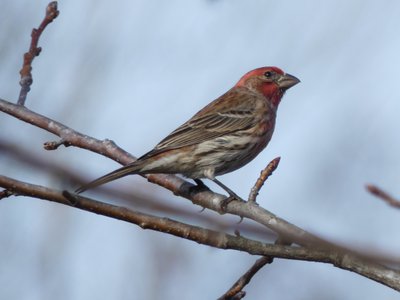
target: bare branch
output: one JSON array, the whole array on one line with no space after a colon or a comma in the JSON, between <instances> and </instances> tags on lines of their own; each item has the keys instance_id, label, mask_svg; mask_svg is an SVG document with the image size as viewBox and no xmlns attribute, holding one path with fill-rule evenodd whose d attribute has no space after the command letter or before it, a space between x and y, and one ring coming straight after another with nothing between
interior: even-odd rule
<instances>
[{"instance_id":1,"label":"bare branch","mask_svg":"<svg viewBox=\"0 0 400 300\"><path fill-rule=\"evenodd\" d=\"M268 255L276 257L309 260L331 263L338 267L355 272L400 291L400 273L379 264L357 257L350 251L345 255L343 249L319 238L286 221L257 205L236 201L232 201L226 208L227 213L251 219L269 228L275 232L282 238L308 248L278 248L284 252L271 252L259 249L260 242L253 241L246 245L238 243L237 247L227 246L223 249L234 249L242 251L244 249L250 253L264 256ZM101 141L79 133L60 123L33 112L26 108L0 99L0 110L21 120L37 126L57 135L72 145L101 154L124 164L131 162L135 158L108 140ZM155 183L168 189L176 195L189 199L195 204L220 212L221 203L226 197L211 191L197 191L193 189L194 185L176 176L159 174L146 176L149 181ZM50 196L36 195L36 192L32 192L32 185L28 186L25 182L21 184L27 189L18 189L19 193L29 196L47 199L65 204L66 200L59 191L55 196L53 189ZM16 181L12 184L6 180L7 184L0 185L12 192L16 191ZM116 218L121 219L126 213L126 208L118 212ZM98 212L90 205L87 210L101 213L101 208ZM96 202L98 207L104 208L103 204ZM331 255L326 256L329 249ZM152 226L146 222L146 227ZM295 256L292 251L297 251ZM40 187L40 191L46 188ZM159 227L156 222L155 228ZM170 232L170 234L179 235Z\"/></svg>"},{"instance_id":2,"label":"bare branch","mask_svg":"<svg viewBox=\"0 0 400 300\"><path fill-rule=\"evenodd\" d=\"M51 22L59 15L59 11L57 9L57 3L58 2L54 1L49 3L46 9L46 13L45 17L38 28L32 30L31 37L31 42L30 46L29 51L24 54L23 65L20 71L21 78L20 82L21 88L18 100L18 105L24 105L26 100L27 95L30 90L30 87L33 81L32 76L32 63L35 57L39 55L41 51L41 47L38 47L39 38L46 27Z\"/></svg>"},{"instance_id":3,"label":"bare branch","mask_svg":"<svg viewBox=\"0 0 400 300\"><path fill-rule=\"evenodd\" d=\"M251 190L248 200L250 202L256 202L256 197L257 197L260 190L270 175L275 171L278 166L280 161L280 157L276 157L278 158L273 159L261 173L255 184Z\"/></svg>"},{"instance_id":4,"label":"bare branch","mask_svg":"<svg viewBox=\"0 0 400 300\"><path fill-rule=\"evenodd\" d=\"M263 267L267 264L271 264L274 258L270 256L264 256L259 258L249 270L237 280L227 292L217 300L232 300L241 299L245 297L246 293L243 289L251 280L256 273ZM255 202L258 192L261 188L266 179L267 179L277 167L281 157L277 157L267 165L267 167L261 172L260 176L251 191L249 198L249 202ZM289 246L293 243L290 241L286 241L284 237L279 237L275 242L276 245L284 245ZM235 232L236 236L240 236L240 232Z\"/></svg>"},{"instance_id":5,"label":"bare branch","mask_svg":"<svg viewBox=\"0 0 400 300\"><path fill-rule=\"evenodd\" d=\"M130 187L128 192L120 188L114 188L106 185L98 188L94 191L100 193L104 196L114 199L118 205L131 205L134 203L135 208L148 211L157 212L178 217L190 218L194 222L200 222L204 224L214 224L217 229L235 231L236 224L232 225L231 220L224 218L217 218L209 214L201 214L191 208L186 208L181 205L177 205L173 206L162 199L151 196L144 193L133 192ZM40 155L36 155L31 151L20 146L12 144L0 139L0 156L4 158L7 156L23 164L29 165L29 169L35 169L38 171L44 171L49 175L64 183L67 182L75 186L88 181L87 177L81 171L77 172L73 171L71 167L60 164ZM248 222L240 225L240 231L257 237L265 241L272 241L276 235L258 224Z\"/></svg>"},{"instance_id":6,"label":"bare branch","mask_svg":"<svg viewBox=\"0 0 400 300\"><path fill-rule=\"evenodd\" d=\"M374 185L367 185L366 187L369 192L377 197L381 199L390 205L396 208L400 208L400 200L398 200L391 196L387 193L378 187Z\"/></svg>"},{"instance_id":7,"label":"bare branch","mask_svg":"<svg viewBox=\"0 0 400 300\"><path fill-rule=\"evenodd\" d=\"M30 110L24 106L17 105L7 101L0 99L0 110L23 121L45 130L58 136L63 140L63 144L67 142L71 145L85 149L96 153L100 153L105 156L123 164L126 164L133 161L135 158L124 150L115 145L114 141L106 140L102 141L92 138L73 130L65 125ZM43 147L47 147L47 142ZM94 143L91 146L90 143Z\"/></svg>"},{"instance_id":8,"label":"bare branch","mask_svg":"<svg viewBox=\"0 0 400 300\"><path fill-rule=\"evenodd\" d=\"M34 112L23 106L15 105L0 98L0 110L21 120L48 131L58 136L71 145L95 152L112 159L123 164L128 164L136 158L117 146L111 141L107 140L101 141L80 133L56 121ZM194 185L174 175L156 174L152 174L146 176L150 182L155 183L168 189L175 194L189 199L196 204L210 209L219 212L221 207L221 202L227 197L210 191L198 191L192 188ZM288 234L300 242L307 234L302 230L296 227L292 227L291 230L285 230L286 222L281 223L277 217L267 211L255 206L254 207L237 201L232 201L227 208L227 212L240 216L245 211L244 217L255 218L255 221L262 220L261 224L282 235Z\"/></svg>"},{"instance_id":9,"label":"bare branch","mask_svg":"<svg viewBox=\"0 0 400 300\"><path fill-rule=\"evenodd\" d=\"M274 259L268 256L264 256L260 258L259 258L247 272L241 276L225 294L218 299L219 300L241 299L245 296L245 292L241 290L249 283L252 278L261 268L267 264L270 264L273 260Z\"/></svg>"},{"instance_id":10,"label":"bare branch","mask_svg":"<svg viewBox=\"0 0 400 300\"><path fill-rule=\"evenodd\" d=\"M224 249L232 249L262 256L220 299L242 299L245 295L243 288L261 268L272 261L274 257L279 258L329 263L340 268L354 272L400 291L400 271L379 264L375 261L323 240L280 218L256 204L257 195L267 179L278 166L280 158L272 160L261 173L250 193L248 203L233 200L222 212L221 209L226 197L208 190L200 190L193 189L194 185L174 175L145 175L149 182L153 182L170 190L176 195L189 199L193 203L220 213L228 213L253 220L274 231L278 236L278 240L286 241L290 244L294 243L302 247L293 246L277 243L273 245L263 243L240 236L239 234L235 236L140 212L123 207L100 202L81 196L19 181L0 175L0 186L6 189L0 192L0 199L15 195L27 196L56 202L69 206L110 217L135 224L144 229L149 229L173 235L213 247ZM48 131L60 137L60 141L48 142L43 145L46 150L55 150L60 146L75 146L101 154L123 164L131 163L135 158L111 141L107 140L101 141L82 134L60 123L26 109L24 105L33 80L31 71L34 58L40 54L41 48L37 46L39 39L46 26L58 16L57 2L53 1L47 6L46 15L38 29L32 29L30 50L24 55L23 67L20 72L21 76L21 89L17 105L8 102L0 98L0 110L15 117ZM396 207L400 207L400 202L374 186L368 186L370 192Z\"/></svg>"},{"instance_id":11,"label":"bare branch","mask_svg":"<svg viewBox=\"0 0 400 300\"><path fill-rule=\"evenodd\" d=\"M162 218L105 203L99 202L91 199L52 189L19 181L5 176L0 176L0 186L16 194L52 201L84 210L132 223L137 225L145 229L151 229L187 239L206 245L222 249L232 249L249 253L255 255L269 256L279 258L309 261L314 261L332 264L337 267L354 272L400 291L400 270L391 269L383 265L358 257L351 253L344 253L335 249L320 248L294 247L282 245L276 245L266 244L239 236L231 235L190 225L172 220L167 218Z\"/></svg>"},{"instance_id":12,"label":"bare branch","mask_svg":"<svg viewBox=\"0 0 400 300\"><path fill-rule=\"evenodd\" d=\"M247 294L243 289L250 281L259 270L267 264L271 264L273 262L274 258L270 256L264 256L257 260L249 270L237 280L229 290L222 296L218 299L241 299ZM275 241L275 245L279 245L290 246L291 243L279 238Z\"/></svg>"},{"instance_id":13,"label":"bare branch","mask_svg":"<svg viewBox=\"0 0 400 300\"><path fill-rule=\"evenodd\" d=\"M85 197L65 191L61 191L20 181L4 176L0 175L0 186L12 192L21 196L27 196L55 202L94 213L110 217L135 224L145 229L150 229L166 233L177 236L210 246L222 249L234 249L247 252L257 255L269 255L283 258L287 258L311 260L315 258L328 262L329 258L325 250L309 250L305 248L266 244L239 236L231 235L190 225L172 220L167 218L162 218L140 212L123 207L101 202Z\"/></svg>"},{"instance_id":14,"label":"bare branch","mask_svg":"<svg viewBox=\"0 0 400 300\"><path fill-rule=\"evenodd\" d=\"M225 211L221 212L221 204L227 197L209 190L195 190L195 185L188 182L179 177L173 175L159 174L150 174L145 176L148 181L159 185L169 190L174 194L188 199L197 205L222 213L229 213L241 217L250 219L272 230L281 238L303 246L311 246L317 244L321 247L335 248L336 246L316 236L311 234L300 228L280 218L260 206L249 203L237 201L233 201L228 204ZM28 109L24 106L20 106L0 99L0 110L21 120L43 129L60 137L71 145L92 151L112 159L124 165L132 162L135 158L127 152L115 145L112 141L108 140L101 141L78 132L56 121L36 113Z\"/></svg>"}]
</instances>

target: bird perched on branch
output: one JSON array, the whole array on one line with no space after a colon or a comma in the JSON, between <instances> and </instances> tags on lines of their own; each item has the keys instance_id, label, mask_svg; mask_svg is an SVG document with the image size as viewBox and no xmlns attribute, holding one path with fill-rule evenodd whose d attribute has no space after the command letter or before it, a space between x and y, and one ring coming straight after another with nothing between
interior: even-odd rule
<instances>
[{"instance_id":1,"label":"bird perched on branch","mask_svg":"<svg viewBox=\"0 0 400 300\"><path fill-rule=\"evenodd\" d=\"M268 144L274 131L277 108L286 90L297 84L300 80L276 67L263 67L248 72L237 82L235 86L203 108L190 119L171 133L158 144L152 150L133 162L101 177L75 190L79 193L130 174L153 174L157 173L172 174L180 174L193 179L199 184L201 178L210 179L227 191L231 197L241 199L234 192L214 177L231 172L245 165L256 157Z\"/></svg>"}]
</instances>

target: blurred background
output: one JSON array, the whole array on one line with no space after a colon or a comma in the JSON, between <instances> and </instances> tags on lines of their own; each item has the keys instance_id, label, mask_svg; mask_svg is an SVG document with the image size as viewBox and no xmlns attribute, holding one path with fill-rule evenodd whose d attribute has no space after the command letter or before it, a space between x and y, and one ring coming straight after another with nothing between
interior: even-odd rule
<instances>
[{"instance_id":1,"label":"blurred background","mask_svg":"<svg viewBox=\"0 0 400 300\"><path fill-rule=\"evenodd\" d=\"M216 1L128 1L109 2L69 0L59 2L60 15L45 31L39 43L43 50L33 64L33 83L26 107L100 140L108 138L138 157L148 151L165 136L205 105L225 92L246 72L257 67L274 65L301 79L301 83L288 91L279 108L275 133L269 146L252 162L236 172L220 177L222 181L245 198L266 163L277 156L282 157L280 166L263 188L258 199L261 205L281 217L317 235L346 246L396 256L400 248L400 213L366 192L365 184L374 183L399 198L400 145L399 132L400 125L399 56L400 1ZM215 299L224 293L258 258L244 253L215 249L171 236L141 229L134 225L49 202L25 197L11 197L0 201L0 299ZM116 168L118 164L97 154L71 147L50 151L43 150L43 142L57 140L56 136L0 113L0 173L20 180L61 189L76 189L74 175L87 182ZM249 299L395 299L397 292L358 275L324 264L282 260L275 260L273 264L263 268L245 289ZM228 232L254 225L248 222L238 225L238 219L206 211L200 214L200 208L135 175L107 185L104 189L118 189L128 195L119 199L97 190L87 194L103 201L122 203L126 206L213 229L222 228ZM41 22L48 1L19 0L0 2L0 98L16 102L19 92L19 72L23 54L29 47L31 30ZM216 192L222 190L207 182Z\"/></svg>"}]
</instances>

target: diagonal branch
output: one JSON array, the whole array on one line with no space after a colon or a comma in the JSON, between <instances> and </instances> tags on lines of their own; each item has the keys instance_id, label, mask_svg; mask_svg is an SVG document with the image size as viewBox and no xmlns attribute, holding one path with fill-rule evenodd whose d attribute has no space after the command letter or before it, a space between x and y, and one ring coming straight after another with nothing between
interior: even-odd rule
<instances>
[{"instance_id":1,"label":"diagonal branch","mask_svg":"<svg viewBox=\"0 0 400 300\"><path fill-rule=\"evenodd\" d=\"M257 205L250 205L246 203L235 201L230 202L223 212L221 210L221 204L227 197L208 190L206 191L200 191L196 190L194 185L174 175L158 174L151 174L144 176L148 181L159 185L169 190L174 194L189 199L193 203L220 213L228 213L241 217L251 219L269 228L281 237L289 240L297 244L305 246L315 243L324 244L332 248L331 244L278 217L267 210ZM127 152L120 148L113 142L109 140L101 141L78 132L68 127L61 123L34 112L25 107L0 99L0 110L23 121L43 129L56 135L71 145L100 154L116 161L124 165L134 161L135 158Z\"/></svg>"},{"instance_id":2,"label":"diagonal branch","mask_svg":"<svg viewBox=\"0 0 400 300\"><path fill-rule=\"evenodd\" d=\"M266 244L239 236L232 235L187 224L167 218L163 218L152 215L139 212L125 207L121 207L107 203L101 202L64 191L49 188L20 181L4 176L0 175L0 186L4 188L11 193L21 196L27 196L47 200L83 210L135 224L144 229L149 229L166 233L201 243L210 246L222 249L233 249L250 253L256 255L270 255L276 257L311 261L315 259L328 263L331 258L326 250L314 250L298 247L290 247L270 244Z\"/></svg>"},{"instance_id":3,"label":"diagonal branch","mask_svg":"<svg viewBox=\"0 0 400 300\"><path fill-rule=\"evenodd\" d=\"M257 205L244 203L237 201L232 201L226 208L227 213L251 219L269 228L279 235L279 237L305 247L298 248L279 246L283 252L269 252L258 248L262 243L254 241L249 244L247 248L239 243L236 248L224 248L240 250L247 249L249 253L263 256L268 255L283 258L310 260L331 263L340 268L352 271L400 291L400 272L386 267L369 260L362 259L350 251L329 243L278 217L267 210ZM58 122L34 112L24 107L0 99L0 110L21 120L48 131L58 136L71 145L95 152L115 160L123 164L133 161L134 157L108 140L101 141L82 134ZM221 208L221 202L227 198L211 191L197 191L193 189L194 185L176 176L159 174L157 175L146 175L148 181L155 183L168 189L176 195L189 199L195 204L219 212ZM32 192L33 186L22 183L21 189L16 190L17 182L10 183L10 178L2 177L1 187L29 196L55 201L65 204L65 199L60 192L56 193L51 189L51 195L44 198L43 193L45 188L40 187ZM124 209L118 212L116 218L121 219L128 211ZM81 209L95 211L93 207L89 206ZM288 249L297 251L295 256L292 251L288 257ZM97 201L97 207L104 208ZM327 251L332 254L327 255ZM38 190L42 193L37 194Z\"/></svg>"},{"instance_id":4,"label":"diagonal branch","mask_svg":"<svg viewBox=\"0 0 400 300\"><path fill-rule=\"evenodd\" d=\"M176 195L184 197L201 206L222 213L227 213L251 219L273 230L278 236L278 241L283 240L302 246L298 247L279 244L272 245L263 243L240 236L235 236L187 224L170 219L155 216L113 205L100 202L84 197L19 181L0 175L0 186L6 189L0 192L0 199L13 195L27 196L52 201L135 224L144 229L149 229L169 234L221 249L232 249L262 256L232 287L221 299L238 299L244 297L245 293L241 290L263 266L271 262L274 257L280 258L329 263L340 268L354 272L400 291L400 271L385 266L363 256L323 240L280 218L256 204L256 196L266 180L276 168L279 162L278 158L269 164L261 174L250 194L248 203L236 201L231 203L221 212L221 207L226 198L209 190L201 191L192 188L193 184L173 175L150 175L144 176L150 181L168 189ZM123 164L131 163L135 158L109 140L100 141L80 133L60 123L29 110L24 107L25 102L32 83L32 63L34 58L40 54L41 49L38 45L39 38L46 26L58 16L57 2L50 2L46 10L46 16L40 25L38 29L32 29L30 50L24 55L24 62L21 71L21 89L17 106L0 98L0 110L21 120L48 131L60 137L59 141L45 143L44 148L48 150L54 150L61 146L75 146L101 154ZM370 191L394 206L400 206L399 202L376 188Z\"/></svg>"},{"instance_id":5,"label":"diagonal branch","mask_svg":"<svg viewBox=\"0 0 400 300\"><path fill-rule=\"evenodd\" d=\"M274 257L268 256L263 256L256 261L245 274L242 275L232 286L225 294L221 296L218 300L226 300L241 299L245 297L246 293L243 289L251 280L259 270L261 270L264 266L273 262ZM291 243L286 241L282 239L278 239L275 241L275 245L281 245L290 246Z\"/></svg>"},{"instance_id":6,"label":"diagonal branch","mask_svg":"<svg viewBox=\"0 0 400 300\"><path fill-rule=\"evenodd\" d=\"M78 132L56 121L34 112L25 107L0 99L0 110L23 121L45 130L58 136L71 145L100 154L116 161L124 165L134 161L135 158L127 152L120 148L113 142L109 140L101 141ZM333 245L278 217L267 210L257 205L249 205L245 203L237 201L232 201L226 208L224 212L238 216L251 219L258 223L267 227L279 235L280 237L302 246L308 246L317 243L321 246L334 247ZM201 191L194 189L194 185L174 175L158 174L145 175L148 181L159 185L169 190L174 194L188 199L199 206L210 209L217 212L221 212L221 204L227 197L209 190Z\"/></svg>"},{"instance_id":7,"label":"diagonal branch","mask_svg":"<svg viewBox=\"0 0 400 300\"><path fill-rule=\"evenodd\" d=\"M116 199L117 205L131 205L134 198L134 205L136 209L148 211L159 212L177 217L188 217L194 222L200 222L203 224L214 224L216 228L231 230L235 230L236 224L233 226L229 219L220 218L216 218L210 214L200 214L189 207L185 208L177 204L173 206L171 204L149 195L146 193L136 193L131 190L117 189L107 186L103 186L95 191L106 197ZM8 159L13 159L19 163L23 163L25 167L36 170L36 172L46 172L46 174L64 182L69 182L75 186L88 181L87 177L81 172L76 172L72 170L72 166L66 166L53 161L42 155L36 155L27 148L14 144L8 142L0 138L0 157ZM240 226L240 231L260 238L264 240L271 240L275 237L274 233L257 224L248 222ZM0 192L0 198L6 195Z\"/></svg>"},{"instance_id":8,"label":"diagonal branch","mask_svg":"<svg viewBox=\"0 0 400 300\"><path fill-rule=\"evenodd\" d=\"M274 260L269 256L264 256L260 258L259 258L247 272L241 276L225 294L219 298L217 299L220 300L227 300L235 298L236 299L240 299L244 297L246 292L242 291L242 289L248 284L253 277L261 268L267 264L269 264Z\"/></svg>"},{"instance_id":9,"label":"diagonal branch","mask_svg":"<svg viewBox=\"0 0 400 300\"><path fill-rule=\"evenodd\" d=\"M396 208L400 208L400 201L396 199L378 187L374 185L367 185L366 187L369 192L377 197L381 199L391 206L395 207Z\"/></svg>"},{"instance_id":10,"label":"diagonal branch","mask_svg":"<svg viewBox=\"0 0 400 300\"><path fill-rule=\"evenodd\" d=\"M231 249L246 252L253 255L269 256L278 258L329 263L337 267L354 272L400 291L400 271L357 257L350 253L344 253L332 250L301 247L295 247L276 244L266 244L240 236L236 236L195 226L190 225L166 218L162 218L109 204L93 200L89 198L75 195L65 192L23 182L4 176L0 176L0 186L15 194L38 198L47 200L70 206L87 211L132 223L137 225L144 229L149 229L180 237L213 247L221 249Z\"/></svg>"}]
</instances>

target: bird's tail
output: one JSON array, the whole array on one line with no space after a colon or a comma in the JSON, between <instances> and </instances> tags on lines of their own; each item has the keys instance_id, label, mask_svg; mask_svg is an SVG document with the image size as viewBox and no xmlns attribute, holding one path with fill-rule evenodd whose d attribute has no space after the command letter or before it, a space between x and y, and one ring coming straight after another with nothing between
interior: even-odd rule
<instances>
[{"instance_id":1,"label":"bird's tail","mask_svg":"<svg viewBox=\"0 0 400 300\"><path fill-rule=\"evenodd\" d=\"M109 182L120 178L130 174L134 174L139 172L142 167L142 163L136 163L140 161L136 161L136 162L129 164L111 172L89 183L82 186L75 191L78 194L90 189L94 188L98 186Z\"/></svg>"}]
</instances>

